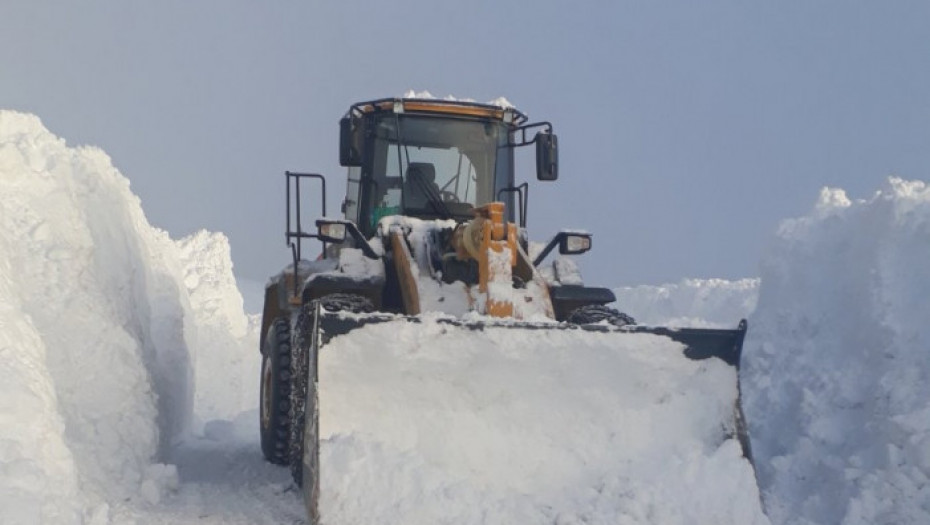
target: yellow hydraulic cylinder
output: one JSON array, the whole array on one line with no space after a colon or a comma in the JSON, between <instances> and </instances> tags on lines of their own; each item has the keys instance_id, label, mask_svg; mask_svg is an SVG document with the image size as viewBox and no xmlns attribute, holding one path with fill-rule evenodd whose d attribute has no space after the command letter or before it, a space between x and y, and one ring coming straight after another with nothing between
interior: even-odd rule
<instances>
[{"instance_id":1,"label":"yellow hydraulic cylinder","mask_svg":"<svg viewBox=\"0 0 930 525\"><path fill-rule=\"evenodd\" d=\"M513 317L513 284L512 271L517 259L517 232L514 224L504 222L504 203L494 202L475 209L481 230L481 241L477 256L479 267L479 291L486 297L485 314L496 317Z\"/></svg>"}]
</instances>

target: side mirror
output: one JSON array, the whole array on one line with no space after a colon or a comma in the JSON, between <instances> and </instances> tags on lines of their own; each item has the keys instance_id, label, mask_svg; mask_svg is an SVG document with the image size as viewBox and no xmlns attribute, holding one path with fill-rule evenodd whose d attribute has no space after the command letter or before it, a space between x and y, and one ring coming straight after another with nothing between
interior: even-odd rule
<instances>
[{"instance_id":1,"label":"side mirror","mask_svg":"<svg viewBox=\"0 0 930 525\"><path fill-rule=\"evenodd\" d=\"M538 267L552 250L558 245L560 254L565 255L574 255L584 253L591 249L591 233L566 231L563 230L554 236L541 252L536 257L533 261L533 266Z\"/></svg>"},{"instance_id":2,"label":"side mirror","mask_svg":"<svg viewBox=\"0 0 930 525\"><path fill-rule=\"evenodd\" d=\"M361 166L362 160L362 149L364 141L362 119L347 117L340 119L340 165L346 167Z\"/></svg>"},{"instance_id":3,"label":"side mirror","mask_svg":"<svg viewBox=\"0 0 930 525\"><path fill-rule=\"evenodd\" d=\"M344 242L346 235L346 224L343 222L330 222L322 220L317 220L318 236L321 241L337 244Z\"/></svg>"},{"instance_id":4,"label":"side mirror","mask_svg":"<svg viewBox=\"0 0 930 525\"><path fill-rule=\"evenodd\" d=\"M327 243L340 244L346 242L348 236L352 238L352 246L361 250L364 256L374 260L380 259L380 255L376 252L364 237L353 222L345 220L327 219L318 219L316 222L318 232L316 236L319 240Z\"/></svg>"},{"instance_id":5,"label":"side mirror","mask_svg":"<svg viewBox=\"0 0 930 525\"><path fill-rule=\"evenodd\" d=\"M562 232L559 247L559 253L563 255L572 255L584 253L591 249L591 235L586 233L576 233Z\"/></svg>"},{"instance_id":6,"label":"side mirror","mask_svg":"<svg viewBox=\"0 0 930 525\"><path fill-rule=\"evenodd\" d=\"M550 133L544 133L538 132L534 140L536 144L536 160L537 178L541 181L553 181L558 179L558 155L557 136Z\"/></svg>"}]
</instances>

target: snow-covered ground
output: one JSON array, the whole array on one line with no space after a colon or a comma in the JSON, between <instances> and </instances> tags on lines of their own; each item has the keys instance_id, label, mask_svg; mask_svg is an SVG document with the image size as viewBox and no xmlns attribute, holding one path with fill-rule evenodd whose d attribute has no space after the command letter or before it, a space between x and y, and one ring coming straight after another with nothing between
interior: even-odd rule
<instances>
[{"instance_id":1,"label":"snow-covered ground","mask_svg":"<svg viewBox=\"0 0 930 525\"><path fill-rule=\"evenodd\" d=\"M256 318L244 314L224 236L203 231L177 241L149 225L126 180L98 148L70 148L29 115L0 110L0 496L0 524L63 523L301 523L304 510L286 471L263 462L258 444ZM328 523L765 523L749 466L714 424L728 397L733 371L716 363L682 361L667 341L647 336L629 349L602 342L595 333L582 338L509 335L505 329L466 334L447 327L441 350L433 342L439 325L426 322L426 332L404 324L374 326L330 347L322 366L323 511ZM672 285L617 289L618 306L644 323L727 327L748 314L751 328L745 347L742 386L764 506L773 523L930 523L930 332L930 190L924 183L893 179L872 198L851 202L840 190L825 190L812 213L781 225L757 281L686 280ZM424 429L418 415L438 410L444 424ZM254 306L262 283L244 284Z\"/></svg>"}]
</instances>

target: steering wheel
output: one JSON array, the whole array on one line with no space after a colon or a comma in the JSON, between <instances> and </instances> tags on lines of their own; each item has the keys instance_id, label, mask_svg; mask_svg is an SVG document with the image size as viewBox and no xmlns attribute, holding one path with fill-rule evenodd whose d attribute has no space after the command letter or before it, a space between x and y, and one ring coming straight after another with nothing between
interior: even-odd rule
<instances>
[{"instance_id":1,"label":"steering wheel","mask_svg":"<svg viewBox=\"0 0 930 525\"><path fill-rule=\"evenodd\" d=\"M459 203L460 201L459 197L453 192L445 190L440 190L440 196L443 202L450 203Z\"/></svg>"}]
</instances>

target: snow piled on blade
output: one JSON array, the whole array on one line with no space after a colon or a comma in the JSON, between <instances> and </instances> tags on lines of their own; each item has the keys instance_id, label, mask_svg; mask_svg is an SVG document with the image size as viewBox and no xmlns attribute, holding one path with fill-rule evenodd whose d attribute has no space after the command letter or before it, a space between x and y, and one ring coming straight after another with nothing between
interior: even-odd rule
<instances>
[{"instance_id":1,"label":"snow piled on blade","mask_svg":"<svg viewBox=\"0 0 930 525\"><path fill-rule=\"evenodd\" d=\"M842 190L824 189L814 210L808 216L784 222L763 267L758 307L752 318L744 353L743 401L751 430L754 455L767 509L774 523L930 523L930 327L930 189L925 183L894 178L870 199L851 201Z\"/></svg>"},{"instance_id":2,"label":"snow piled on blade","mask_svg":"<svg viewBox=\"0 0 930 525\"><path fill-rule=\"evenodd\" d=\"M747 278L734 281L718 279L686 279L678 283L658 286L646 285L616 288L613 290L617 298L615 307L631 315L641 324L657 326L695 327L714 328L735 328L740 320L748 317L755 310L760 280Z\"/></svg>"},{"instance_id":3,"label":"snow piled on blade","mask_svg":"<svg viewBox=\"0 0 930 525\"><path fill-rule=\"evenodd\" d=\"M728 438L722 422L731 421L736 389L736 371L718 360L690 361L682 356L682 346L666 338L644 334L591 333L573 330L490 327L478 330L438 322L429 315L422 322L392 321L362 328L335 338L321 350L319 376L321 412L321 513L326 523L511 523L740 524L765 523L750 466L736 441Z\"/></svg>"},{"instance_id":4,"label":"snow piled on blade","mask_svg":"<svg viewBox=\"0 0 930 525\"><path fill-rule=\"evenodd\" d=\"M198 368L198 344L226 329L225 342L247 337L243 314L209 306L228 300L239 291L225 283L215 288L209 281L231 279L228 266L207 265L207 261L228 260L228 245L223 237L198 234L179 244L148 224L127 180L114 168L106 154L95 148L71 148L44 128L37 117L10 111L0 111L0 280L0 523L107 523L113 505L143 501L153 504L178 481L175 467L156 464L171 444L187 433L200 405L206 418L241 410L234 401L195 400L195 379L205 376ZM235 383L235 373L226 368L218 380ZM210 356L209 367L221 361Z\"/></svg>"}]
</instances>

